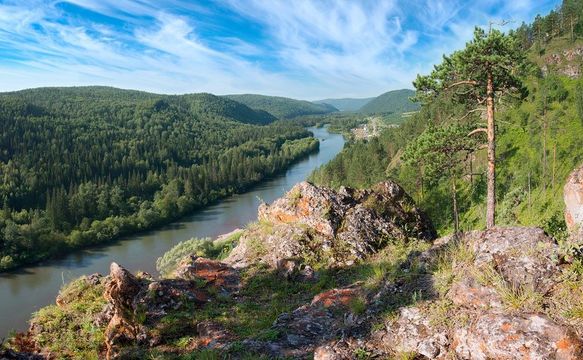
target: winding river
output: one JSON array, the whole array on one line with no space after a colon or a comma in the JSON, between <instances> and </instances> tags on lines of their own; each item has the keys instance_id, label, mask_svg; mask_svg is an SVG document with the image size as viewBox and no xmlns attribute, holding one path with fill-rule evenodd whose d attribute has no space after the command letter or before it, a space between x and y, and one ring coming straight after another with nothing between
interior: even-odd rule
<instances>
[{"instance_id":1,"label":"winding river","mask_svg":"<svg viewBox=\"0 0 583 360\"><path fill-rule=\"evenodd\" d=\"M84 274L99 273L107 275L110 263L114 261L133 271L142 270L156 275L155 260L174 245L192 237L215 237L241 227L255 220L257 216L257 208L261 200L271 202L281 196L295 184L305 179L316 168L332 159L343 147L344 141L341 135L329 133L325 128L309 128L320 141L320 150L290 167L285 173L261 183L248 192L232 196L159 229L127 237L110 244L80 251L60 259L46 262L36 266L27 267L13 273L0 274L0 339L7 336L10 330L25 330L31 313L48 304L53 303L60 287L65 283Z\"/></svg>"}]
</instances>

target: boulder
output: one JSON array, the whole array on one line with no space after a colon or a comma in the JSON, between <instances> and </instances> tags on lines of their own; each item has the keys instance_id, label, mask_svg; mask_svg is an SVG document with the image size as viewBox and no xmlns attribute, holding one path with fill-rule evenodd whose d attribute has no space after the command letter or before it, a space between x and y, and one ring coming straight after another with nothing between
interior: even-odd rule
<instances>
[{"instance_id":1,"label":"boulder","mask_svg":"<svg viewBox=\"0 0 583 360\"><path fill-rule=\"evenodd\" d=\"M427 268L450 246L457 246L456 251L465 246L469 254L463 260L452 263L453 282L445 296L446 312L438 315L442 319L455 319L453 328L431 321L433 300L421 305L401 308L396 319L388 324L386 329L373 334L372 339L376 339L377 346L386 348L389 353L411 352L432 359L448 358L453 351L460 359L582 359L583 342L573 329L559 319L549 318L540 307L529 307L529 302L537 299L526 299L525 307L509 309L503 297L505 291L519 291L527 288L542 299L551 297L555 288L562 280L562 273L558 263L558 246L541 229L512 227L469 232L454 238L437 239L433 247L419 256ZM491 282L490 276L496 276L495 282Z\"/></svg>"},{"instance_id":2,"label":"boulder","mask_svg":"<svg viewBox=\"0 0 583 360\"><path fill-rule=\"evenodd\" d=\"M120 351L121 345L129 343L136 343L142 346L156 346L166 340L158 334L156 328L159 323L169 312L185 309L190 309L194 306L201 307L208 302L216 291L208 292L209 288L214 286L229 292L238 286L238 274L232 269L221 263L201 258L195 258L192 263L184 262L181 273L186 278L167 279L156 281L149 277L138 278L121 266L115 263L111 264L109 277L105 285L104 296L108 302L101 313L95 318L94 323L99 326L106 324L105 335L106 355L107 359L116 358L123 355Z\"/></svg>"},{"instance_id":3,"label":"boulder","mask_svg":"<svg viewBox=\"0 0 583 360\"><path fill-rule=\"evenodd\" d=\"M556 276L560 273L557 265L558 257L558 248L553 239L546 235L541 228L516 227L496 228L480 232L473 232L461 238L469 246L474 255L473 266L478 269L488 267L495 270L512 288L530 288L540 293L547 293L557 280Z\"/></svg>"},{"instance_id":4,"label":"boulder","mask_svg":"<svg viewBox=\"0 0 583 360\"><path fill-rule=\"evenodd\" d=\"M242 268L258 262L266 264L275 269L281 268L282 261L292 261L309 265L316 263L332 267L337 266L350 265L381 249L388 240L394 239L405 240L411 238L426 240L433 240L437 235L427 216L415 206L412 200L399 185L391 181L386 181L366 190L359 190L343 187L336 191L329 188L316 186L306 182L302 182L293 187L287 194L270 205L262 204L258 212L259 222L242 234L238 244L225 261L236 268Z\"/></svg>"},{"instance_id":5,"label":"boulder","mask_svg":"<svg viewBox=\"0 0 583 360\"><path fill-rule=\"evenodd\" d=\"M391 324L383 335L382 341L384 346L388 347L391 351L399 353L413 353L422 355L430 359L442 358L447 355L450 342L447 332L432 325L428 317L423 314L419 308L415 307L402 308L396 321Z\"/></svg>"},{"instance_id":6,"label":"boulder","mask_svg":"<svg viewBox=\"0 0 583 360\"><path fill-rule=\"evenodd\" d=\"M334 359L339 357L332 357L333 351L324 347L320 347L341 336L350 326L354 324L358 315L351 312L351 304L358 299L362 300L364 295L362 287L355 285L347 287L329 290L315 296L310 303L300 307L289 313L280 314L272 328L281 335L277 339L269 341L245 341L246 347L257 352L267 354L275 358L307 358L319 348L317 357Z\"/></svg>"},{"instance_id":7,"label":"boulder","mask_svg":"<svg viewBox=\"0 0 583 360\"><path fill-rule=\"evenodd\" d=\"M177 278L188 280L199 280L205 282L205 284L215 288L222 294L227 294L238 291L240 286L240 277L238 272L230 266L222 262L199 257L193 255L182 260L175 272Z\"/></svg>"},{"instance_id":8,"label":"boulder","mask_svg":"<svg viewBox=\"0 0 583 360\"><path fill-rule=\"evenodd\" d=\"M141 289L141 285L136 277L115 262L110 265L110 279L106 285L104 295L111 306L112 312L112 316L105 331L105 344L107 349L106 358L110 359L117 356L117 343L127 339L135 340L140 330L139 325L133 317L136 309L135 299Z\"/></svg>"},{"instance_id":9,"label":"boulder","mask_svg":"<svg viewBox=\"0 0 583 360\"><path fill-rule=\"evenodd\" d=\"M516 315L492 313L479 314L470 326L462 328L456 330L453 337L453 348L456 354L463 359L474 359L478 360L495 359L543 359L574 360L583 358L583 350L581 340L567 328L556 323L545 316L536 314Z\"/></svg>"},{"instance_id":10,"label":"boulder","mask_svg":"<svg viewBox=\"0 0 583 360\"><path fill-rule=\"evenodd\" d=\"M570 174L564 187L564 201L566 206L565 213L565 220L567 225L570 230L575 230L583 224L583 166L575 170Z\"/></svg>"}]
</instances>

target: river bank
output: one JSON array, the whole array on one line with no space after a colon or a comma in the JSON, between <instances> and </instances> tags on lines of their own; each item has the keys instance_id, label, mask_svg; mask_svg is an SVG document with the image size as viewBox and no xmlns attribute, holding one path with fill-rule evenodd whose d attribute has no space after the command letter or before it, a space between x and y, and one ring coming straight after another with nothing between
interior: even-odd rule
<instances>
[{"instance_id":1,"label":"river bank","mask_svg":"<svg viewBox=\"0 0 583 360\"><path fill-rule=\"evenodd\" d=\"M70 254L63 258L45 262L36 266L26 267L14 272L0 275L0 295L3 299L0 311L0 337L6 336L10 330L24 330L31 313L53 301L60 287L65 283L84 274L99 273L105 274L111 262L116 261L124 264L132 271L144 271L155 274L155 260L174 245L192 237L215 237L243 226L256 219L258 206L261 200L270 202L279 197L296 183L307 178L312 171L330 160L342 149L344 142L342 135L329 133L326 128L309 128L320 141L320 150L292 165L286 172L259 184L246 193L234 195L161 228L136 235L124 237L115 242Z\"/></svg>"}]
</instances>

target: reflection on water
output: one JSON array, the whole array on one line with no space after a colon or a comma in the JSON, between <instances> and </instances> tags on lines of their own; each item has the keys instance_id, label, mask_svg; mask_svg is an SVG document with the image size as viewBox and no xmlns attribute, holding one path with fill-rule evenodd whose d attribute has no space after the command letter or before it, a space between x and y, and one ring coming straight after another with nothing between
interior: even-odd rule
<instances>
[{"instance_id":1,"label":"reflection on water","mask_svg":"<svg viewBox=\"0 0 583 360\"><path fill-rule=\"evenodd\" d=\"M80 251L60 259L46 262L38 266L24 268L9 274L0 274L0 338L6 336L11 329L24 330L31 313L52 302L62 284L85 274L98 273L107 274L110 262L115 261L133 271L140 270L155 274L155 260L170 248L181 241L194 237L215 237L243 226L256 219L259 201L271 202L279 197L296 183L306 179L312 170L331 160L345 145L341 135L327 133L326 129L311 128L315 136L320 139L320 151L294 165L283 174L260 184L247 193L235 195L162 228L126 238L111 244Z\"/></svg>"}]
</instances>

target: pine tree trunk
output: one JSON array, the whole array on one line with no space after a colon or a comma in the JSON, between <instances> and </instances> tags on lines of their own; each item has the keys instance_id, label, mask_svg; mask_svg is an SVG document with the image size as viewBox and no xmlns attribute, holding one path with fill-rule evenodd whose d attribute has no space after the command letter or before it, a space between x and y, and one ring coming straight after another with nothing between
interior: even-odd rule
<instances>
[{"instance_id":1,"label":"pine tree trunk","mask_svg":"<svg viewBox=\"0 0 583 360\"><path fill-rule=\"evenodd\" d=\"M495 208L496 204L495 193L495 134L494 111L494 93L493 76L491 72L489 72L487 80L487 136L488 140L487 153L488 168L487 177L487 201L486 224L486 228L490 229L495 226Z\"/></svg>"},{"instance_id":2,"label":"pine tree trunk","mask_svg":"<svg viewBox=\"0 0 583 360\"><path fill-rule=\"evenodd\" d=\"M459 232L459 219L457 203L457 194L456 181L455 176L452 176L452 199L453 205L454 225L454 235L457 235Z\"/></svg>"},{"instance_id":3,"label":"pine tree trunk","mask_svg":"<svg viewBox=\"0 0 583 360\"><path fill-rule=\"evenodd\" d=\"M542 176L543 180L542 182L543 186L543 190L546 190L547 179L547 152L546 137L547 139L546 132L547 132L546 128L547 128L546 120L543 116L543 163Z\"/></svg>"},{"instance_id":4,"label":"pine tree trunk","mask_svg":"<svg viewBox=\"0 0 583 360\"><path fill-rule=\"evenodd\" d=\"M557 140L555 140L555 141L553 144L553 187L555 187L555 174L557 163Z\"/></svg>"}]
</instances>

